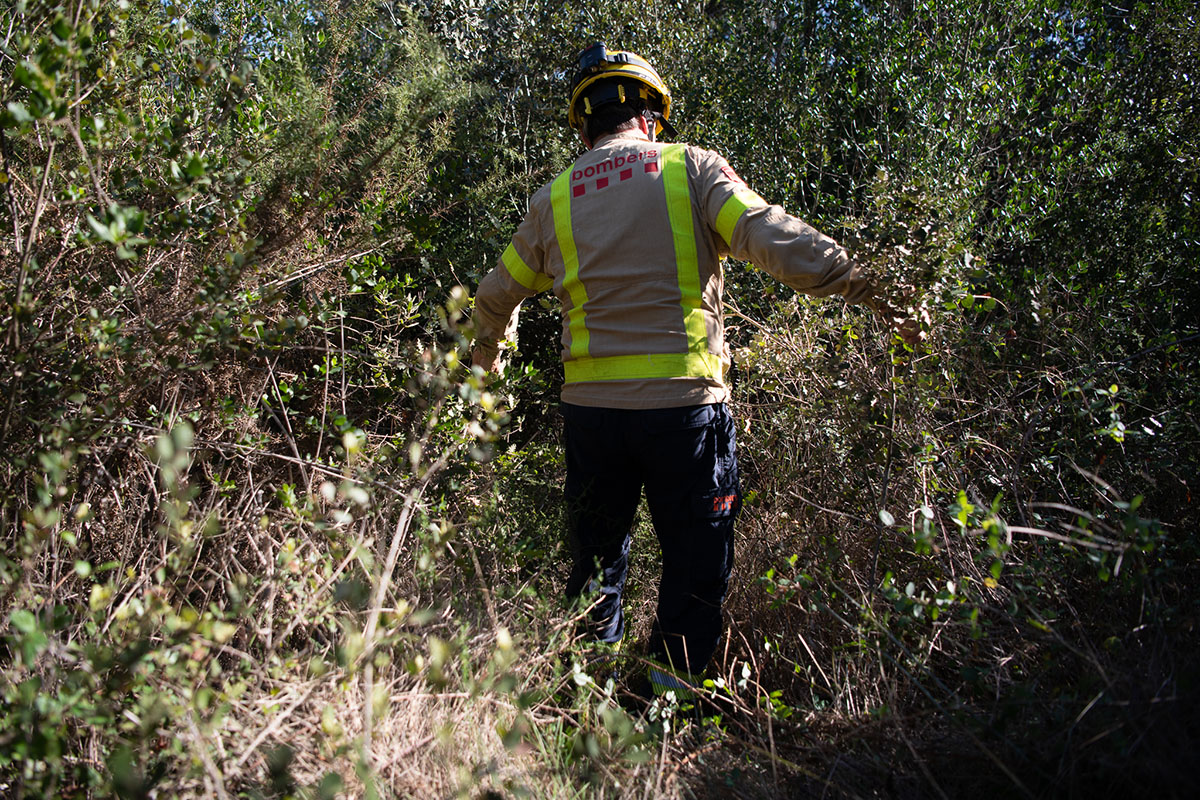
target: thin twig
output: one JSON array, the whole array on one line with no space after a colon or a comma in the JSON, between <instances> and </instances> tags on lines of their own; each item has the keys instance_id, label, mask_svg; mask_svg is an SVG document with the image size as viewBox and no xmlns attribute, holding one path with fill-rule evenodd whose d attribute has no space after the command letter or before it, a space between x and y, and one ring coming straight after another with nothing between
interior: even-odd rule
<instances>
[{"instance_id":1,"label":"thin twig","mask_svg":"<svg viewBox=\"0 0 1200 800\"><path fill-rule=\"evenodd\" d=\"M298 698L281 713L276 716L255 738L235 763L234 767L240 769L257 750L258 746L266 739L280 728L285 720L301 705L308 700L317 688L317 684L313 684Z\"/></svg>"},{"instance_id":2,"label":"thin twig","mask_svg":"<svg viewBox=\"0 0 1200 800\"><path fill-rule=\"evenodd\" d=\"M1118 552L1123 553L1129 550L1133 545L1129 543L1122 543L1096 536L1096 541L1086 541L1039 529L1020 526L1005 526L1006 530L1012 533L1022 533L1046 538L1068 544L1081 547L1109 552Z\"/></svg>"},{"instance_id":3,"label":"thin twig","mask_svg":"<svg viewBox=\"0 0 1200 800\"><path fill-rule=\"evenodd\" d=\"M403 509L393 534L383 570L376 588L364 632L363 658L364 662L364 686L366 694L364 705L363 755L366 759L370 755L372 700L374 676L373 662L375 637L385 598L389 589L402 545L407 536L414 513L418 507L422 496L432 479L448 461L448 455L444 454L440 460L429 467L418 486L413 489L405 500ZM436 410L432 418L436 419Z\"/></svg>"},{"instance_id":4,"label":"thin twig","mask_svg":"<svg viewBox=\"0 0 1200 800\"><path fill-rule=\"evenodd\" d=\"M807 499L793 489L789 489L789 494L796 499L807 505L811 506L827 514L839 516L857 523L861 523L865 521L862 517L853 515L848 513L827 508Z\"/></svg>"},{"instance_id":5,"label":"thin twig","mask_svg":"<svg viewBox=\"0 0 1200 800\"><path fill-rule=\"evenodd\" d=\"M1200 338L1200 332L1187 337L1148 348L1118 361L1110 362L1101 362L1099 366L1109 367L1118 366L1143 357L1158 351L1164 349L1177 345L1191 342Z\"/></svg>"},{"instance_id":6,"label":"thin twig","mask_svg":"<svg viewBox=\"0 0 1200 800\"><path fill-rule=\"evenodd\" d=\"M895 366L894 361L891 366L890 379L891 406L890 415L890 426L888 434L887 453L883 482L877 504L878 511L883 511L886 507L890 485L890 478L895 455L896 421L897 398L895 384ZM877 528L877 534L868 585L874 587L883 537L886 531L883 521L878 516L874 521Z\"/></svg>"},{"instance_id":7,"label":"thin twig","mask_svg":"<svg viewBox=\"0 0 1200 800\"><path fill-rule=\"evenodd\" d=\"M225 800L229 797L224 788L224 779L213 760L208 748L206 738L199 729L190 712L187 716L187 723L197 741L197 749L205 771L211 779L216 796L221 800Z\"/></svg>"}]
</instances>

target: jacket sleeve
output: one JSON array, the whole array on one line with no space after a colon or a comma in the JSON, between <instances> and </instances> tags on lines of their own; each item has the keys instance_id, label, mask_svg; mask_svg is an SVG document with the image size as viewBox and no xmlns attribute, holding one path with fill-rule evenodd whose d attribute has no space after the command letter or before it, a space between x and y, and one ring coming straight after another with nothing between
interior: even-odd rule
<instances>
[{"instance_id":1,"label":"jacket sleeve","mask_svg":"<svg viewBox=\"0 0 1200 800\"><path fill-rule=\"evenodd\" d=\"M473 318L476 348L490 359L496 355L501 340L515 339L519 307L523 300L553 287L553 280L545 271L545 253L540 239L535 215L531 212L523 222L495 266L481 281L476 294Z\"/></svg>"},{"instance_id":2,"label":"jacket sleeve","mask_svg":"<svg viewBox=\"0 0 1200 800\"><path fill-rule=\"evenodd\" d=\"M700 204L708 224L718 235L726 253L738 259L748 261L797 291L818 297L840 294L849 302L873 305L874 286L844 247L800 219L788 214L779 206L769 204L749 188L721 156L710 151L699 151L699 170Z\"/></svg>"}]
</instances>

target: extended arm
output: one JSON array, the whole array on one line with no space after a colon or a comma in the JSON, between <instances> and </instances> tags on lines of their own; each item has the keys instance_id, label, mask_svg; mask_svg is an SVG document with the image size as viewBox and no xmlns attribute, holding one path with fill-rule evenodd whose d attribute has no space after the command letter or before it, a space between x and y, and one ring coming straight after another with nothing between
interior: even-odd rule
<instances>
[{"instance_id":1,"label":"extended arm","mask_svg":"<svg viewBox=\"0 0 1200 800\"><path fill-rule=\"evenodd\" d=\"M537 234L536 221L531 214L524 220L495 267L480 283L476 296L473 320L475 331L475 343L471 363L490 373L497 373L499 366L499 341L515 339L519 305L525 299L553 286L553 281L543 270L543 255Z\"/></svg>"},{"instance_id":2,"label":"extended arm","mask_svg":"<svg viewBox=\"0 0 1200 800\"><path fill-rule=\"evenodd\" d=\"M752 263L786 285L811 296L822 297L839 294L852 303L862 303L876 312L910 344L920 337L919 323L891 307L877 292L877 288L846 249L802 220L787 213L779 206L769 205L745 184L720 156L710 154L701 164L701 183L707 187L703 204L710 222L726 244L730 255Z\"/></svg>"}]
</instances>

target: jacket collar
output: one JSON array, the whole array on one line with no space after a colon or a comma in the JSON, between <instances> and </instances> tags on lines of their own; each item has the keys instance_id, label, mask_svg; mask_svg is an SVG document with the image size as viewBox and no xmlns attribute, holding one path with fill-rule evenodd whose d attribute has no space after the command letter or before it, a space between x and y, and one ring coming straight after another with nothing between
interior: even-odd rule
<instances>
[{"instance_id":1,"label":"jacket collar","mask_svg":"<svg viewBox=\"0 0 1200 800\"><path fill-rule=\"evenodd\" d=\"M648 135L635 128L632 129L604 135L595 142L592 149L596 149L623 139L630 139L650 142Z\"/></svg>"}]
</instances>

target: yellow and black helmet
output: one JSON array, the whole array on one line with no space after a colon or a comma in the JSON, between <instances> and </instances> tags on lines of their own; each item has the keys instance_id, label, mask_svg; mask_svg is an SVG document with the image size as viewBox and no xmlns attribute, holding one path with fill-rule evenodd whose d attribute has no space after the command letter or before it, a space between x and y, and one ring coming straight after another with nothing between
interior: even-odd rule
<instances>
[{"instance_id":1,"label":"yellow and black helmet","mask_svg":"<svg viewBox=\"0 0 1200 800\"><path fill-rule=\"evenodd\" d=\"M670 136L675 133L669 122L671 103L671 93L656 71L646 60L631 52L621 51L607 51L603 43L595 43L580 54L573 82L568 112L569 123L576 129L583 129L585 117L604 105L627 102L630 92L637 92L656 119L656 135L666 131Z\"/></svg>"}]
</instances>

